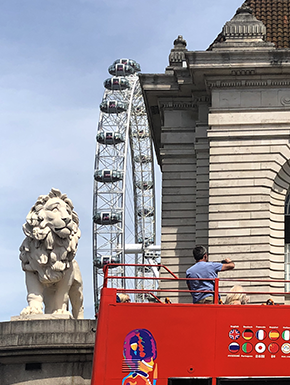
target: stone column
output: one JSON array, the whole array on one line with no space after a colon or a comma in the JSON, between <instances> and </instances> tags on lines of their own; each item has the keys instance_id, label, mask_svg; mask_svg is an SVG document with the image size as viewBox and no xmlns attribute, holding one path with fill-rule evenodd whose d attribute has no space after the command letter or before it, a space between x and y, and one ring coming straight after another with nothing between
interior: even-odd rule
<instances>
[{"instance_id":1,"label":"stone column","mask_svg":"<svg viewBox=\"0 0 290 385\"><path fill-rule=\"evenodd\" d=\"M192 102L192 98L176 98L169 100L160 100L160 110L163 116L163 123L161 135L162 183L162 250L161 254L162 260L162 264L166 265L173 272L181 277L185 277L185 271L192 263L192 249L196 239L197 226L196 222L197 212L196 206L197 192L197 176L197 164L195 146L196 132L195 123L198 119L198 112L197 105ZM171 288L184 288L186 283L180 284L169 282L163 282L161 286ZM161 271L162 276L169 276ZM186 301L190 300L189 296L187 295ZM179 301L183 301L182 296Z\"/></svg>"}]
</instances>

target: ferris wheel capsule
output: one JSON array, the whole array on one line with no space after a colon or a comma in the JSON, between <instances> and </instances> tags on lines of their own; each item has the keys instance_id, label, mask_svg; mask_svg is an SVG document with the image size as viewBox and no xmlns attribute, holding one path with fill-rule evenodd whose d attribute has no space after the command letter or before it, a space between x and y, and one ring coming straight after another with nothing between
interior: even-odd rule
<instances>
[{"instance_id":1,"label":"ferris wheel capsule","mask_svg":"<svg viewBox=\"0 0 290 385\"><path fill-rule=\"evenodd\" d=\"M145 244L146 247L150 245L155 243L155 241L153 237L149 238L147 237L146 236L144 240L143 237L139 237L137 241L138 243L142 243Z\"/></svg>"},{"instance_id":2,"label":"ferris wheel capsule","mask_svg":"<svg viewBox=\"0 0 290 385\"><path fill-rule=\"evenodd\" d=\"M124 58L120 59L118 59L112 64L119 64L119 63L123 64L128 65L134 68L135 72L137 72L141 71L141 67L140 66L135 60Z\"/></svg>"},{"instance_id":3,"label":"ferris wheel capsule","mask_svg":"<svg viewBox=\"0 0 290 385\"><path fill-rule=\"evenodd\" d=\"M152 160L151 156L141 155L139 156L134 157L134 161L138 163L147 164L145 163L150 163Z\"/></svg>"},{"instance_id":4,"label":"ferris wheel capsule","mask_svg":"<svg viewBox=\"0 0 290 385\"><path fill-rule=\"evenodd\" d=\"M134 68L132 66L124 64L112 64L108 69L109 73L114 76L124 76L133 75L135 72Z\"/></svg>"},{"instance_id":5,"label":"ferris wheel capsule","mask_svg":"<svg viewBox=\"0 0 290 385\"><path fill-rule=\"evenodd\" d=\"M121 256L119 255L115 255L117 256L102 256L97 257L94 259L94 263L97 268L102 268L107 264L112 264L110 263L119 264L121 263Z\"/></svg>"},{"instance_id":6,"label":"ferris wheel capsule","mask_svg":"<svg viewBox=\"0 0 290 385\"><path fill-rule=\"evenodd\" d=\"M122 143L124 142L124 138L122 134L118 132L106 132L102 131L98 133L96 137L98 143L104 144L107 145L113 145L117 144Z\"/></svg>"},{"instance_id":7,"label":"ferris wheel capsule","mask_svg":"<svg viewBox=\"0 0 290 385\"><path fill-rule=\"evenodd\" d=\"M141 130L133 131L132 136L132 137L140 139L145 139L150 137L150 134L148 130L147 130L139 129Z\"/></svg>"},{"instance_id":8,"label":"ferris wheel capsule","mask_svg":"<svg viewBox=\"0 0 290 385\"><path fill-rule=\"evenodd\" d=\"M141 190L150 190L154 187L154 183L151 181L139 181L137 182L136 183L136 187L140 189Z\"/></svg>"},{"instance_id":9,"label":"ferris wheel capsule","mask_svg":"<svg viewBox=\"0 0 290 385\"><path fill-rule=\"evenodd\" d=\"M95 223L101 225L112 225L121 222L121 214L114 212L96 212L93 217L94 224Z\"/></svg>"},{"instance_id":10,"label":"ferris wheel capsule","mask_svg":"<svg viewBox=\"0 0 290 385\"><path fill-rule=\"evenodd\" d=\"M138 210L138 216L141 217L152 217L154 214L154 209L153 207L149 207L147 208L145 207Z\"/></svg>"},{"instance_id":11,"label":"ferris wheel capsule","mask_svg":"<svg viewBox=\"0 0 290 385\"><path fill-rule=\"evenodd\" d=\"M113 100L103 100L100 106L101 111L107 113L121 113L126 111L128 107L127 103L121 101Z\"/></svg>"},{"instance_id":12,"label":"ferris wheel capsule","mask_svg":"<svg viewBox=\"0 0 290 385\"><path fill-rule=\"evenodd\" d=\"M114 182L122 180L122 174L120 171L112 170L99 170L94 173L94 177L96 181L105 183L110 182Z\"/></svg>"},{"instance_id":13,"label":"ferris wheel capsule","mask_svg":"<svg viewBox=\"0 0 290 385\"><path fill-rule=\"evenodd\" d=\"M104 81L104 86L106 89L113 90L124 90L130 88L130 86L129 82L126 78L120 77L111 77L113 78L109 78Z\"/></svg>"}]
</instances>

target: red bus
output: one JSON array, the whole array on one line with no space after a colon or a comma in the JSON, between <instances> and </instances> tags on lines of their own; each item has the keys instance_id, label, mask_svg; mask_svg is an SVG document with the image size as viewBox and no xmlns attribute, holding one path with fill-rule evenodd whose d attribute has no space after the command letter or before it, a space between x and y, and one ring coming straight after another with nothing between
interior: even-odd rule
<instances>
[{"instance_id":1,"label":"red bus","mask_svg":"<svg viewBox=\"0 0 290 385\"><path fill-rule=\"evenodd\" d=\"M261 306L261 304L231 305L219 304L219 281L229 281L229 279L215 279L214 304L166 303L158 298L166 292L185 292L190 290L143 290L154 298L154 302L138 303L131 302L123 303L116 303L117 289L108 287L109 278L115 279L119 277L109 277L109 264L104 269L104 285L101 296L98 317L92 377L91 385L217 385L273 385L290 384L290 305ZM162 279L183 281L171 273L171 277ZM285 292L276 292L272 295L285 295ZM126 290L132 294L137 290ZM247 279L239 281L250 283ZM247 294L257 294L248 291Z\"/></svg>"}]
</instances>

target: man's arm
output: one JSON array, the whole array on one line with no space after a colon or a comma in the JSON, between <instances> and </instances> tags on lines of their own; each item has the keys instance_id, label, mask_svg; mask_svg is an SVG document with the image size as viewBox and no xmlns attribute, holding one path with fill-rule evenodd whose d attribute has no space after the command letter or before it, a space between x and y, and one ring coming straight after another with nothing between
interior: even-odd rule
<instances>
[{"instance_id":1,"label":"man's arm","mask_svg":"<svg viewBox=\"0 0 290 385\"><path fill-rule=\"evenodd\" d=\"M187 285L189 290L191 290L190 281L186 281ZM190 275L186 274L186 278L191 278Z\"/></svg>"},{"instance_id":2,"label":"man's arm","mask_svg":"<svg viewBox=\"0 0 290 385\"><path fill-rule=\"evenodd\" d=\"M230 261L232 260L228 258L226 259L225 259L221 271L229 270L234 269L235 265L234 262Z\"/></svg>"}]
</instances>

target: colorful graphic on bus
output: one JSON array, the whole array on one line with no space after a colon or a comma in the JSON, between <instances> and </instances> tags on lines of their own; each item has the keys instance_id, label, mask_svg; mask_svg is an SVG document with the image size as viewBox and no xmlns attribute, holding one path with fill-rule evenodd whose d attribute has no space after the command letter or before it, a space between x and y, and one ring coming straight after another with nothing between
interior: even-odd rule
<instances>
[{"instance_id":1,"label":"colorful graphic on bus","mask_svg":"<svg viewBox=\"0 0 290 385\"><path fill-rule=\"evenodd\" d=\"M157 379L157 364L154 362L157 356L157 349L155 340L151 332L146 329L134 329L128 333L124 340L123 355L124 359L123 366L123 371L130 371L129 375L123 378L122 385L152 385L150 384L156 385ZM153 372L153 382L151 382L150 377L151 372Z\"/></svg>"},{"instance_id":2,"label":"colorful graphic on bus","mask_svg":"<svg viewBox=\"0 0 290 385\"><path fill-rule=\"evenodd\" d=\"M240 349L240 345L238 343L234 342L230 344L229 347L228 346L230 352L234 354L238 353Z\"/></svg>"},{"instance_id":3,"label":"colorful graphic on bus","mask_svg":"<svg viewBox=\"0 0 290 385\"><path fill-rule=\"evenodd\" d=\"M254 334L252 330L250 329L246 329L245 331L244 329L242 336L243 334L243 338L246 340L248 340L252 339Z\"/></svg>"},{"instance_id":4,"label":"colorful graphic on bus","mask_svg":"<svg viewBox=\"0 0 290 385\"><path fill-rule=\"evenodd\" d=\"M274 331L270 331L269 334L269 338L272 340L276 340L278 339L280 335L278 331L276 330L272 330Z\"/></svg>"},{"instance_id":5,"label":"colorful graphic on bus","mask_svg":"<svg viewBox=\"0 0 290 385\"><path fill-rule=\"evenodd\" d=\"M282 336L283 340L288 341L290 340L290 332L288 329L282 332Z\"/></svg>"},{"instance_id":6,"label":"colorful graphic on bus","mask_svg":"<svg viewBox=\"0 0 290 385\"><path fill-rule=\"evenodd\" d=\"M281 348L282 353L287 354L289 354L290 352L290 344L288 343L284 343Z\"/></svg>"},{"instance_id":7,"label":"colorful graphic on bus","mask_svg":"<svg viewBox=\"0 0 290 385\"><path fill-rule=\"evenodd\" d=\"M276 343L271 343L270 345L269 343L268 350L271 354L274 354L278 353L279 349L279 345Z\"/></svg>"},{"instance_id":8,"label":"colorful graphic on bus","mask_svg":"<svg viewBox=\"0 0 290 385\"><path fill-rule=\"evenodd\" d=\"M251 353L253 349L253 347L251 343L247 342L243 344L242 347L242 351L245 353Z\"/></svg>"},{"instance_id":9,"label":"colorful graphic on bus","mask_svg":"<svg viewBox=\"0 0 290 385\"><path fill-rule=\"evenodd\" d=\"M258 329L260 330L257 330L256 334L256 338L261 341L265 339L266 337L266 332L262 329Z\"/></svg>"},{"instance_id":10,"label":"colorful graphic on bus","mask_svg":"<svg viewBox=\"0 0 290 385\"><path fill-rule=\"evenodd\" d=\"M232 329L231 331L230 329L229 336L230 338L234 340L236 340L240 337L240 333L238 329Z\"/></svg>"}]
</instances>

